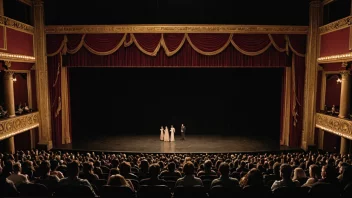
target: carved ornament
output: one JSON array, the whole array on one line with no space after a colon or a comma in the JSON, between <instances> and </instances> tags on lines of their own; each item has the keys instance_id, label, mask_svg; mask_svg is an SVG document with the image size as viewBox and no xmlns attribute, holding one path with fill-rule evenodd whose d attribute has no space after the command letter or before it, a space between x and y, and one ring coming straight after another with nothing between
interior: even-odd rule
<instances>
[{"instance_id":1,"label":"carved ornament","mask_svg":"<svg viewBox=\"0 0 352 198\"><path fill-rule=\"evenodd\" d=\"M351 27L352 20L352 16L349 16L344 18L330 23L320 27L319 28L320 35L325 34L332 32L349 27L350 25Z\"/></svg>"},{"instance_id":2,"label":"carved ornament","mask_svg":"<svg viewBox=\"0 0 352 198\"><path fill-rule=\"evenodd\" d=\"M14 30L20 31L26 33L33 34L34 32L34 27L30 25L20 22L10 18L4 16L0 16L0 25L3 25L9 28L16 29Z\"/></svg>"},{"instance_id":3,"label":"carved ornament","mask_svg":"<svg viewBox=\"0 0 352 198\"><path fill-rule=\"evenodd\" d=\"M0 52L0 60L4 60L5 62L5 64L7 67L6 63L9 62L20 62L35 63L36 59L35 57L31 56L17 54L13 54L2 52Z\"/></svg>"},{"instance_id":4,"label":"carved ornament","mask_svg":"<svg viewBox=\"0 0 352 198\"><path fill-rule=\"evenodd\" d=\"M352 140L352 120L348 120L319 113L317 113L316 116L316 127L342 137L344 137Z\"/></svg>"},{"instance_id":5,"label":"carved ornament","mask_svg":"<svg viewBox=\"0 0 352 198\"><path fill-rule=\"evenodd\" d=\"M88 34L111 33L238 33L245 34L243 33L264 34L308 34L308 26L284 26L262 25L66 25L62 26L56 25L51 26L46 26L45 29L46 34Z\"/></svg>"},{"instance_id":6,"label":"carved ornament","mask_svg":"<svg viewBox=\"0 0 352 198\"><path fill-rule=\"evenodd\" d=\"M39 113L37 112L33 112L35 113L32 113L20 116L16 116L11 118L3 119L5 120L0 120L0 140L2 140L18 134L29 130L35 128L39 126Z\"/></svg>"},{"instance_id":7,"label":"carved ornament","mask_svg":"<svg viewBox=\"0 0 352 198\"><path fill-rule=\"evenodd\" d=\"M324 63L333 63L344 62L348 62L352 61L352 53L346 53L347 54L330 55L332 56L319 57L317 60L317 62L321 64Z\"/></svg>"}]
</instances>

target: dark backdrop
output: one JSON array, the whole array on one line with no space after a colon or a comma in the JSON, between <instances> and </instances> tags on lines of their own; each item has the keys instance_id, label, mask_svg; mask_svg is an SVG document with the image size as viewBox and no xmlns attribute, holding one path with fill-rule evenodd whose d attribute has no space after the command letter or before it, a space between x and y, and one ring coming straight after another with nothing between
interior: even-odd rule
<instances>
[{"instance_id":1,"label":"dark backdrop","mask_svg":"<svg viewBox=\"0 0 352 198\"><path fill-rule=\"evenodd\" d=\"M283 68L249 69L187 69L183 68L173 69L163 69L159 68L153 69L132 68L128 69L116 68L70 68L70 86L73 141L79 137L124 134L154 134L158 137L160 125L176 126L176 133L180 133L180 126L183 122L187 128L187 134L254 135L252 136L264 135L272 138L279 139L280 123L281 95Z\"/></svg>"}]
</instances>

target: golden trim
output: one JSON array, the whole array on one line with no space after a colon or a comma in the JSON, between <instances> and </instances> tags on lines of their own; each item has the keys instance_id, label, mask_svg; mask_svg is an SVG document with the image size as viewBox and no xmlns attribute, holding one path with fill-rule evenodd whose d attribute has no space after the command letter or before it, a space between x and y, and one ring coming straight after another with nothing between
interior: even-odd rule
<instances>
[{"instance_id":1,"label":"golden trim","mask_svg":"<svg viewBox=\"0 0 352 198\"><path fill-rule=\"evenodd\" d=\"M39 112L33 112L35 113L31 113L20 116L16 116L8 119L0 120L0 140L2 140L13 136L29 130L35 128L39 126Z\"/></svg>"},{"instance_id":2,"label":"golden trim","mask_svg":"<svg viewBox=\"0 0 352 198\"><path fill-rule=\"evenodd\" d=\"M190 45L193 49L194 50L200 54L209 56L218 54L220 53L228 47L228 46L232 41L233 34L230 34L228 39L224 45L220 48L214 51L210 51L210 52L203 51L196 47L191 40L187 33L185 34L186 38L186 39ZM234 47L237 49L235 46ZM266 50L265 47L264 49Z\"/></svg>"},{"instance_id":3,"label":"golden trim","mask_svg":"<svg viewBox=\"0 0 352 198\"><path fill-rule=\"evenodd\" d=\"M308 26L292 26L258 25L217 25L211 24L207 25L203 24L204 25L66 25L62 26L56 25L50 26L46 26L45 29L46 34L90 34L97 33L95 34L104 33L220 33L263 34L308 34Z\"/></svg>"},{"instance_id":4,"label":"golden trim","mask_svg":"<svg viewBox=\"0 0 352 198\"><path fill-rule=\"evenodd\" d=\"M17 0L29 6L32 6L33 5L31 0Z\"/></svg>"},{"instance_id":5,"label":"golden trim","mask_svg":"<svg viewBox=\"0 0 352 198\"><path fill-rule=\"evenodd\" d=\"M323 0L322 5L324 6L328 4L332 3L337 0Z\"/></svg>"},{"instance_id":6,"label":"golden trim","mask_svg":"<svg viewBox=\"0 0 352 198\"><path fill-rule=\"evenodd\" d=\"M90 52L97 55L109 55L117 51L124 43L127 34L124 34L124 35L120 42L112 49L108 51L104 52L100 52L95 50L88 45L84 40L85 36L83 36L81 41L83 41L83 46ZM136 42L133 35L133 39L136 45L140 50L144 52L143 49L144 48L141 48L137 42L137 40ZM77 49L78 47L82 47L80 43L76 49L71 52L77 53L76 52L81 48ZM159 45L155 51L155 56L159 50L160 46L160 42L159 41Z\"/></svg>"},{"instance_id":7,"label":"golden trim","mask_svg":"<svg viewBox=\"0 0 352 198\"><path fill-rule=\"evenodd\" d=\"M4 16L0 16L0 25L2 24L9 28L15 29L15 30L30 34L34 34L34 27L32 26L18 21Z\"/></svg>"},{"instance_id":8,"label":"golden trim","mask_svg":"<svg viewBox=\"0 0 352 198\"><path fill-rule=\"evenodd\" d=\"M164 38L164 34L162 34L161 45L163 48L167 56L172 56L178 52L182 47L184 44L186 40L186 34L184 34L183 38L180 44L175 50L171 51L168 48L165 42Z\"/></svg>"},{"instance_id":9,"label":"golden trim","mask_svg":"<svg viewBox=\"0 0 352 198\"><path fill-rule=\"evenodd\" d=\"M321 64L326 63L333 63L344 62L348 62L352 61L352 52L350 52L350 53L334 55L322 57L319 57L317 60L317 62Z\"/></svg>"},{"instance_id":10,"label":"golden trim","mask_svg":"<svg viewBox=\"0 0 352 198\"><path fill-rule=\"evenodd\" d=\"M319 31L320 35L326 34L332 32L346 28L350 26L351 26L352 20L352 16L347 16L347 17L340 19L336 21L330 23L323 26L319 27Z\"/></svg>"},{"instance_id":11,"label":"golden trim","mask_svg":"<svg viewBox=\"0 0 352 198\"><path fill-rule=\"evenodd\" d=\"M327 115L319 113L316 113L316 120L315 118L316 123L316 127L328 132L332 133L339 136L352 140L352 121L340 118Z\"/></svg>"},{"instance_id":12,"label":"golden trim","mask_svg":"<svg viewBox=\"0 0 352 198\"><path fill-rule=\"evenodd\" d=\"M20 62L35 63L36 59L35 57L31 56L16 54L7 53L3 52L0 52L0 60L15 62Z\"/></svg>"}]
</instances>

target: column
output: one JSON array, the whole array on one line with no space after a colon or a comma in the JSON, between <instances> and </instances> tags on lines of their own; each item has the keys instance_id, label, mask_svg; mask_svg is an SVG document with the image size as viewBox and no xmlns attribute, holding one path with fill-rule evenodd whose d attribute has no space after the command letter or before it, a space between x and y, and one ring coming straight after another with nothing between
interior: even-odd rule
<instances>
[{"instance_id":1,"label":"column","mask_svg":"<svg viewBox=\"0 0 352 198\"><path fill-rule=\"evenodd\" d=\"M0 16L3 16L4 14L3 0L0 0Z\"/></svg>"},{"instance_id":2,"label":"column","mask_svg":"<svg viewBox=\"0 0 352 198\"><path fill-rule=\"evenodd\" d=\"M39 147L45 149L52 149L51 120L50 104L49 97L48 76L46 56L46 43L45 36L44 15L44 11L43 0L33 0L34 14L34 25L35 51L36 63L35 70L36 68L37 101L39 113L39 119L40 123L39 130Z\"/></svg>"},{"instance_id":3,"label":"column","mask_svg":"<svg viewBox=\"0 0 352 198\"><path fill-rule=\"evenodd\" d=\"M5 71L4 78L4 91L5 107L8 112L9 117L15 117L15 108L14 93L13 78L14 72L10 71ZM11 153L11 154L15 153L15 147L14 138L13 136L11 137L6 139L5 142L7 152Z\"/></svg>"},{"instance_id":4,"label":"column","mask_svg":"<svg viewBox=\"0 0 352 198\"><path fill-rule=\"evenodd\" d=\"M309 146L314 145L315 118L316 110L317 79L318 69L317 59L320 46L319 32L319 28L321 21L321 0L310 0L309 17L309 25L307 41L306 66L304 93L303 116L303 123L302 140L301 149L307 150Z\"/></svg>"},{"instance_id":5,"label":"column","mask_svg":"<svg viewBox=\"0 0 352 198\"><path fill-rule=\"evenodd\" d=\"M343 118L347 118L349 114L350 104L350 90L351 80L350 71L346 70L342 71L341 72L342 80L341 84L340 103L339 113L338 117ZM349 148L350 140L347 139L343 137L341 137L340 149L340 153L342 154L346 154L349 152Z\"/></svg>"}]
</instances>

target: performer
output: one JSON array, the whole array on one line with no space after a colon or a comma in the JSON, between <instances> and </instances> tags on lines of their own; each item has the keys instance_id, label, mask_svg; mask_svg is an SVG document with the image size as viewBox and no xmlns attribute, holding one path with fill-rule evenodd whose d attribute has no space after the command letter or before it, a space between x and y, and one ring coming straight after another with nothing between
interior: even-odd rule
<instances>
[{"instance_id":1,"label":"performer","mask_svg":"<svg viewBox=\"0 0 352 198\"><path fill-rule=\"evenodd\" d=\"M160 141L163 141L164 139L164 130L163 126L161 126L160 131Z\"/></svg>"},{"instance_id":2,"label":"performer","mask_svg":"<svg viewBox=\"0 0 352 198\"><path fill-rule=\"evenodd\" d=\"M181 140L185 140L185 136L186 128L184 124L182 124L181 127L181 136L182 136Z\"/></svg>"},{"instance_id":3,"label":"performer","mask_svg":"<svg viewBox=\"0 0 352 198\"><path fill-rule=\"evenodd\" d=\"M176 141L175 140L174 136L175 130L175 129L172 124L170 129L171 135L170 142Z\"/></svg>"},{"instance_id":4,"label":"performer","mask_svg":"<svg viewBox=\"0 0 352 198\"><path fill-rule=\"evenodd\" d=\"M169 133L168 128L169 127L165 126L164 135L164 142L169 142L170 141L169 138Z\"/></svg>"}]
</instances>

